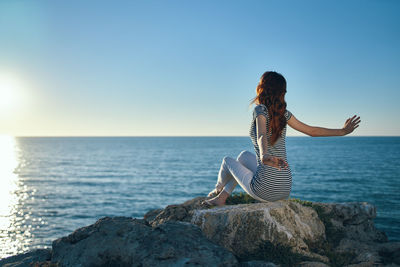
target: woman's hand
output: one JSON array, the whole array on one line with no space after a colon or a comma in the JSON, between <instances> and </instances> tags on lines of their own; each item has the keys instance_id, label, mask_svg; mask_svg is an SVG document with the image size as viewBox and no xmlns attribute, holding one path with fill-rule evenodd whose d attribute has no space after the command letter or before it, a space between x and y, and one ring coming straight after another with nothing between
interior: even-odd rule
<instances>
[{"instance_id":1,"label":"woman's hand","mask_svg":"<svg viewBox=\"0 0 400 267\"><path fill-rule=\"evenodd\" d=\"M344 135L350 134L352 132L358 127L360 122L361 122L360 117L360 116L356 118L356 116L355 114L352 118L348 118L345 123L344 127L341 129L344 131Z\"/></svg>"},{"instance_id":2,"label":"woman's hand","mask_svg":"<svg viewBox=\"0 0 400 267\"><path fill-rule=\"evenodd\" d=\"M262 163L268 165L272 167L278 168L280 170L283 168L288 168L288 163L283 159L278 157L266 155L264 155L262 159Z\"/></svg>"}]
</instances>

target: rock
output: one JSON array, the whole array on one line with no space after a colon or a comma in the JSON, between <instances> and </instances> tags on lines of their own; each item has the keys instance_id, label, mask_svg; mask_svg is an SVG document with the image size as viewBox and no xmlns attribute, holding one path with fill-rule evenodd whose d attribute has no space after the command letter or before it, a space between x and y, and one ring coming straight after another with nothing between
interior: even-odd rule
<instances>
[{"instance_id":1,"label":"rock","mask_svg":"<svg viewBox=\"0 0 400 267\"><path fill-rule=\"evenodd\" d=\"M379 246L378 248L379 254L383 259L384 262L388 264L395 264L400 266L400 242L387 242L389 243L384 243Z\"/></svg>"},{"instance_id":2,"label":"rock","mask_svg":"<svg viewBox=\"0 0 400 267\"><path fill-rule=\"evenodd\" d=\"M326 226L326 232L327 238L333 248L333 250L337 255L341 255L342 263L350 263L349 266L375 266L383 263L388 264L393 263L397 264L393 256L398 248L395 242L389 242L385 233L377 229L374 225L373 220L376 216L376 208L371 204L364 202L334 203L321 203L313 202L312 207L318 211L319 216Z\"/></svg>"},{"instance_id":3,"label":"rock","mask_svg":"<svg viewBox=\"0 0 400 267\"><path fill-rule=\"evenodd\" d=\"M325 231L323 223L319 219L317 213L312 208L304 207L297 203L281 201L276 202L249 204L232 205L219 208L195 210L191 222L199 226L203 231L206 237L231 251L242 260L257 257L261 249L265 250L261 253L273 253L276 247L280 247L280 251L287 249L287 254L292 254L297 257L302 256L320 261L329 262L328 258L311 252L307 243L318 243L325 239ZM272 254L268 260L272 261L277 260Z\"/></svg>"},{"instance_id":4,"label":"rock","mask_svg":"<svg viewBox=\"0 0 400 267\"><path fill-rule=\"evenodd\" d=\"M181 221L190 222L193 214L194 210L204 208L204 206L200 203L207 198L205 197L196 197L185 202L181 204L173 204L167 206L159 212L159 210L152 210L148 212L144 215L144 219L148 221L150 225L155 226L163 223L167 221Z\"/></svg>"},{"instance_id":5,"label":"rock","mask_svg":"<svg viewBox=\"0 0 400 267\"><path fill-rule=\"evenodd\" d=\"M0 266L7 267L27 267L31 266L30 263L39 262L49 261L51 258L51 250L49 249L36 249L31 251L13 256L8 257L0 260Z\"/></svg>"},{"instance_id":6,"label":"rock","mask_svg":"<svg viewBox=\"0 0 400 267\"><path fill-rule=\"evenodd\" d=\"M324 263L320 262L316 262L306 261L305 262L301 262L299 263L299 267L330 267Z\"/></svg>"},{"instance_id":7,"label":"rock","mask_svg":"<svg viewBox=\"0 0 400 267\"><path fill-rule=\"evenodd\" d=\"M352 240L357 240L361 242L387 242L388 240L385 233L375 228L373 220L376 216L376 208L372 205L365 202L334 203L322 203L314 202L311 206L319 212L319 217L323 220L325 224L328 224L327 231L328 238L329 238L334 242L338 242L344 238Z\"/></svg>"},{"instance_id":8,"label":"rock","mask_svg":"<svg viewBox=\"0 0 400 267\"><path fill-rule=\"evenodd\" d=\"M78 229L68 236L53 241L52 248L52 262L58 263L62 266L173 266L191 266L195 265L208 266L236 266L238 263L234 255L225 249L213 243L206 238L198 227L190 223L169 221L153 228L147 224L145 220L125 217L106 217L98 220L95 224Z\"/></svg>"},{"instance_id":9,"label":"rock","mask_svg":"<svg viewBox=\"0 0 400 267\"><path fill-rule=\"evenodd\" d=\"M147 221L151 221L154 220L154 219L159 213L163 211L163 209L154 209L149 211L144 215L143 219Z\"/></svg>"},{"instance_id":10,"label":"rock","mask_svg":"<svg viewBox=\"0 0 400 267\"><path fill-rule=\"evenodd\" d=\"M240 263L240 267L276 267L278 266L271 262L259 261L245 261L247 262L242 262Z\"/></svg>"},{"instance_id":11,"label":"rock","mask_svg":"<svg viewBox=\"0 0 400 267\"><path fill-rule=\"evenodd\" d=\"M261 258L264 263L270 261L279 264L316 264L320 265L324 264L340 266L365 263L366 264L386 262L396 262L392 255L396 250L386 250L378 244L389 244L385 233L375 228L373 220L376 216L376 208L367 202L325 203L300 201L293 199L274 202L230 205L208 209L199 203L207 197L198 197L177 205L170 205L147 221L154 226L169 221L180 221L190 222L200 226L207 237L217 243L231 251L242 261L250 262ZM273 255L284 253L290 255L284 259Z\"/></svg>"},{"instance_id":12,"label":"rock","mask_svg":"<svg viewBox=\"0 0 400 267\"><path fill-rule=\"evenodd\" d=\"M304 201L292 199L273 202L253 202L246 194L228 202L234 204L210 208L205 207L200 204L207 197L197 197L180 204L169 205L162 209L152 210L146 213L143 219L123 217L106 217L99 220L94 224L78 229L71 234L53 241L53 249L26 253L0 260L0 266L29 266L34 263L38 266L50 266L50 263L60 263L60 266L172 266L194 265L201 266L290 266L316 267L333 266L400 266L400 242L389 242L385 233L375 228L373 220L376 216L376 210L374 206L365 202L337 203L324 203Z\"/></svg>"}]
</instances>

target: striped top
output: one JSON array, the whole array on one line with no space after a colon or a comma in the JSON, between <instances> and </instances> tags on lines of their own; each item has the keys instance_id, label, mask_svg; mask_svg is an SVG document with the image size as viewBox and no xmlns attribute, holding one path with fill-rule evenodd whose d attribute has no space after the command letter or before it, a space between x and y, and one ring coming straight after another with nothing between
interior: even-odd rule
<instances>
[{"instance_id":1,"label":"striped top","mask_svg":"<svg viewBox=\"0 0 400 267\"><path fill-rule=\"evenodd\" d=\"M254 108L252 121L249 133L257 156L257 168L250 185L253 192L259 197L267 201L274 201L288 198L291 190L292 178L290 167L280 170L274 167L272 167L261 162L259 147L257 142L256 121L256 117L263 114L266 118L267 124L267 132L268 134L269 125L268 110L266 106L261 103ZM281 135L272 147L268 142L268 150L266 154L282 158L287 162L285 141L286 137L286 124L282 131ZM286 110L284 114L287 122L293 114L290 111ZM271 134L267 137L269 142Z\"/></svg>"}]
</instances>

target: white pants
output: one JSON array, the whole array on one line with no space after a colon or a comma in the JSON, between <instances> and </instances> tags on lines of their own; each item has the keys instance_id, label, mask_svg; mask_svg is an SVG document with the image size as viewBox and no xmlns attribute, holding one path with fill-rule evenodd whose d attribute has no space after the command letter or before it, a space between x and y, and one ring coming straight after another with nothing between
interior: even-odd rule
<instances>
[{"instance_id":1,"label":"white pants","mask_svg":"<svg viewBox=\"0 0 400 267\"><path fill-rule=\"evenodd\" d=\"M238 183L239 183L242 188L252 197L257 200L265 202L267 201L256 196L253 192L250 187L250 183L257 169L257 159L255 154L245 150L240 153L236 159L227 156L223 158L221 166L219 172L218 176L218 180L215 186L219 192L222 188L230 195Z\"/></svg>"}]
</instances>

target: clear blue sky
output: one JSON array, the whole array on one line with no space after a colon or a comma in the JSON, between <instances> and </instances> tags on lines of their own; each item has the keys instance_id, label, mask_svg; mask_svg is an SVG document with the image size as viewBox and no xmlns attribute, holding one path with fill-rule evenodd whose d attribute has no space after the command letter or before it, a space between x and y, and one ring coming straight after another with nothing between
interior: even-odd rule
<instances>
[{"instance_id":1,"label":"clear blue sky","mask_svg":"<svg viewBox=\"0 0 400 267\"><path fill-rule=\"evenodd\" d=\"M400 135L400 90L399 86L400 44L400 1L150 1L15 1L1 0L0 5L0 71L5 79L12 74L18 93L13 96L14 104L2 109L0 128L0 134L27 136L90 136L124 135L140 136L179 135L244 136L248 134L253 106L247 106L255 94L255 88L262 73L267 70L274 70L283 74L287 81L286 107L300 120L310 125L331 128L341 128L347 118L356 114L361 116L361 124L352 135ZM287 135L303 135L289 127Z\"/></svg>"}]
</instances>

